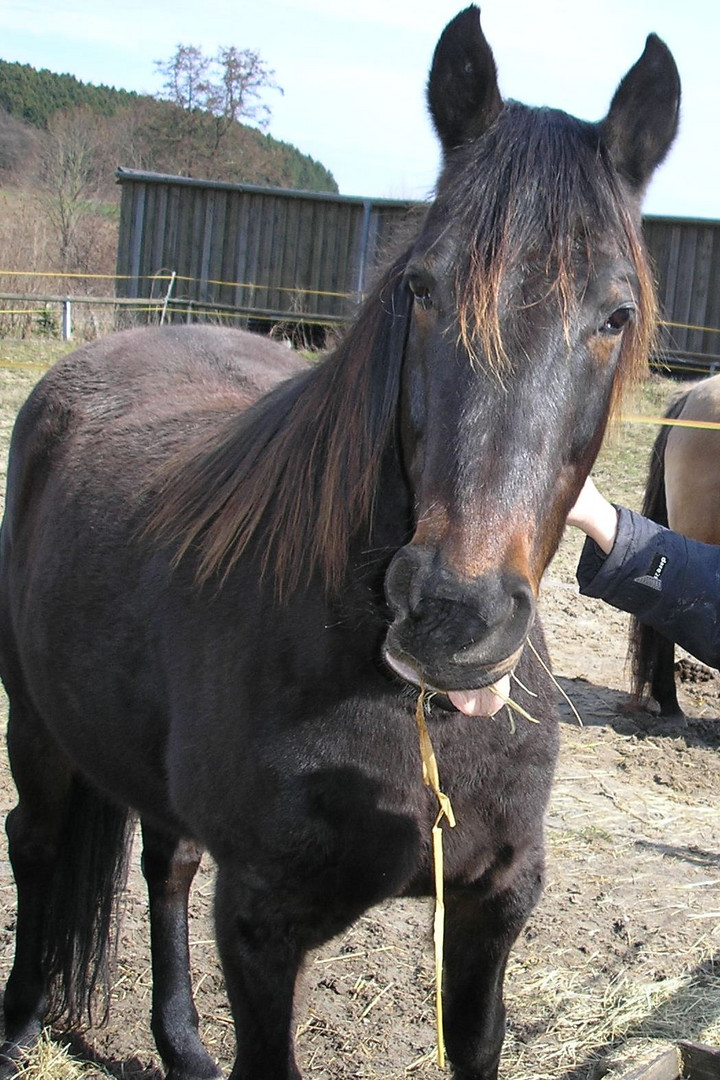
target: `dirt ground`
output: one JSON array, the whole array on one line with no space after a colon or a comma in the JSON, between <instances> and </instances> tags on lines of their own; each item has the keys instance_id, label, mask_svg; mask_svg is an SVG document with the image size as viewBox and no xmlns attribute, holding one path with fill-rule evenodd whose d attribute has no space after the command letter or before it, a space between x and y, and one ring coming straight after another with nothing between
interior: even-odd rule
<instances>
[{"instance_id":1,"label":"dirt ground","mask_svg":"<svg viewBox=\"0 0 720 1080\"><path fill-rule=\"evenodd\" d=\"M688 663L680 697L688 722L668 726L650 714L628 708L625 662L626 620L598 602L579 599L573 578L579 540L569 536L545 576L541 606L558 682L582 718L582 728L561 697L562 753L547 822L548 867L546 892L514 950L507 977L508 1032L501 1071L504 1080L593 1080L605 1076L619 1077L681 1037L720 1045L720 889L720 826L715 797L720 788L720 682L715 674ZM433 1080L445 1074L435 1065L430 902L398 901L374 910L309 962L297 1015L297 1046L300 1065L307 1080ZM150 978L144 889L136 868L129 883L111 1016L107 1028L90 1031L77 1047L96 1056L88 1074L98 1076L101 1066L115 1077L161 1080L149 1027ZM212 867L203 865L193 893L193 975L205 1044L227 1070L232 1060L233 1033L211 937ZM0 984L10 966L14 920L14 889L4 850L0 851ZM12 784L3 765L0 801L3 812L13 804Z\"/></svg>"}]
</instances>

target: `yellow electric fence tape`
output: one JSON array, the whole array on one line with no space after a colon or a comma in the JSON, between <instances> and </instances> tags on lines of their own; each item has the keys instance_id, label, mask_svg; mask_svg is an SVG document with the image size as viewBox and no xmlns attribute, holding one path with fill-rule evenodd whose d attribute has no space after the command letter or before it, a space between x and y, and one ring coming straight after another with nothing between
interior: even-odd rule
<instances>
[{"instance_id":1,"label":"yellow electric fence tape","mask_svg":"<svg viewBox=\"0 0 720 1080\"><path fill-rule=\"evenodd\" d=\"M432 843L435 895L434 932L436 1019L437 1042L437 1061L440 1068L445 1066L445 1054L442 991L442 982L444 939L444 891L442 819L446 818L450 827L455 827L456 822L449 797L441 791L437 763L427 728L425 716L425 689L423 685L419 695L416 708L416 719L418 728L423 780L436 796L439 806L439 811L432 830Z\"/></svg>"}]
</instances>

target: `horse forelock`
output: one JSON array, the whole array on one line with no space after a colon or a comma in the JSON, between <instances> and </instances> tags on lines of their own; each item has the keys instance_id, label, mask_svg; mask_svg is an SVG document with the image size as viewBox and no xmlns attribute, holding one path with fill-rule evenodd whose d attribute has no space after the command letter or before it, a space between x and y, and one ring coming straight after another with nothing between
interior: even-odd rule
<instances>
[{"instance_id":1,"label":"horse forelock","mask_svg":"<svg viewBox=\"0 0 720 1080\"><path fill-rule=\"evenodd\" d=\"M458 339L474 363L488 367L502 378L510 363L506 340L509 324L522 317L527 305L508 291L513 282L524 282L531 262L545 281L544 298L555 298L568 342L572 320L598 251L607 251L609 243L635 269L637 315L631 332L625 337L616 383L617 391L645 370L655 331L657 312L653 282L631 202L600 141L598 125L586 123L557 110L532 108L509 102L489 133L456 153L447 164L438 189L438 217L452 222L451 228L459 240L455 271Z\"/></svg>"}]
</instances>

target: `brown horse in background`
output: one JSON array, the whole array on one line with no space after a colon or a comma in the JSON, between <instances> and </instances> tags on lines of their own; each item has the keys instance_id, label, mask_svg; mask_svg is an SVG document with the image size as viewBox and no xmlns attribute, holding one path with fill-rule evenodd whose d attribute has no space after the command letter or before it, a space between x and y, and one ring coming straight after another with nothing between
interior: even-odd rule
<instances>
[{"instance_id":1,"label":"brown horse in background","mask_svg":"<svg viewBox=\"0 0 720 1080\"><path fill-rule=\"evenodd\" d=\"M188 969L187 898L203 848L217 863L215 932L238 1041L233 1080L299 1080L293 1044L294 993L306 956L382 899L433 892L430 835L438 805L422 781L415 716L419 685L433 691L427 724L458 824L445 835L446 935L444 983L447 1051L457 1080L495 1080L504 1033L503 979L509 951L539 896L543 877L543 820L557 749L555 698L536 609L538 586L602 440L609 413L628 381L644 371L655 318L654 293L639 234L641 196L678 126L679 80L669 49L652 34L599 124L501 99L491 51L472 6L450 23L438 42L428 84L429 106L445 157L435 197L414 240L385 273L337 350L310 367L281 347L239 331L193 327L134 330L91 345L58 363L39 384L18 416L11 448L6 514L0 539L0 669L10 700L9 751L19 799L6 824L18 896L15 961L4 996L8 1072L49 1019L78 1022L103 971L114 897L121 881L131 813L141 819L151 926L154 1036L171 1080L199 1080L218 1074L199 1037ZM518 671L516 691L539 723L483 714L490 686Z\"/></svg>"},{"instance_id":2,"label":"brown horse in background","mask_svg":"<svg viewBox=\"0 0 720 1080\"><path fill-rule=\"evenodd\" d=\"M661 427L652 449L642 511L645 516L690 538L712 544L720 544L720 429L666 425ZM661 633L632 619L630 633L630 657L632 668L632 693L639 702L649 693L660 706L661 716L682 719L683 713L678 702L675 675L675 644ZM720 424L720 375L714 375L680 391L670 401L664 417L688 422Z\"/></svg>"}]
</instances>

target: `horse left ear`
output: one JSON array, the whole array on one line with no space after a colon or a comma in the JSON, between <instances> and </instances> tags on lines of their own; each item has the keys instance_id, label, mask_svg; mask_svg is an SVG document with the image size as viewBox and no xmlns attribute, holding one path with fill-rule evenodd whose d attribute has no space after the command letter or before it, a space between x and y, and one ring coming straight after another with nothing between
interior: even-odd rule
<instances>
[{"instance_id":1,"label":"horse left ear","mask_svg":"<svg viewBox=\"0 0 720 1080\"><path fill-rule=\"evenodd\" d=\"M601 125L602 138L617 169L636 191L641 192L670 148L678 128L680 97L680 79L674 59L664 42L654 34L649 34L643 54L621 82L613 98L608 115Z\"/></svg>"},{"instance_id":2,"label":"horse left ear","mask_svg":"<svg viewBox=\"0 0 720 1080\"><path fill-rule=\"evenodd\" d=\"M483 133L495 119L502 108L502 101L498 87L496 67L492 53L480 26L480 11L474 4L455 16L443 31L435 50L427 87L427 99L434 125L446 155L453 150Z\"/></svg>"}]
</instances>

